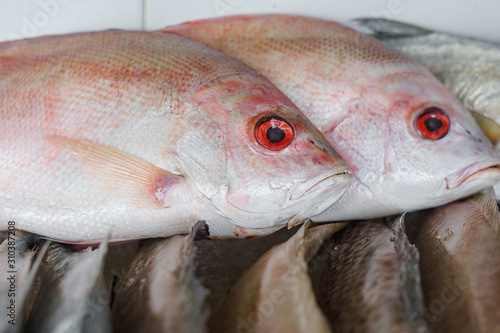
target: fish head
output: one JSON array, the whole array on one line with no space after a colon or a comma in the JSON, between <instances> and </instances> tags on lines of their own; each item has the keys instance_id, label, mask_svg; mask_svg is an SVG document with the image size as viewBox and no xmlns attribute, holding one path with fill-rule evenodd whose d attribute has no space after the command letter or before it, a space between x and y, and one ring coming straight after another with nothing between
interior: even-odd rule
<instances>
[{"instance_id":1,"label":"fish head","mask_svg":"<svg viewBox=\"0 0 500 333\"><path fill-rule=\"evenodd\" d=\"M478 126L471 114L432 76L425 70L419 66L409 63L402 69L401 64L385 71L374 84L364 87L365 98L358 99L353 108L357 107L350 119L350 125L341 123L337 130L344 138L350 132L350 138L360 136L361 140L354 138L349 146L352 150L349 157L342 156L348 161L357 164L352 168L359 168L354 174L356 178L369 189L373 198L391 211L397 212L427 208L443 204L467 196L491 186L500 180L500 157ZM360 128L356 123L366 124ZM349 151L342 148L342 153Z\"/></svg>"},{"instance_id":2,"label":"fish head","mask_svg":"<svg viewBox=\"0 0 500 333\"><path fill-rule=\"evenodd\" d=\"M220 154L217 170L213 169L214 164L210 163L207 168L197 168L198 174L205 173L207 179L213 179L214 174L218 174L210 189L197 185L201 192L207 197L220 213L235 224L245 228L269 228L302 221L325 210L338 200L345 191L350 183L351 178L347 164L341 159L326 139L286 96L262 76L228 75L198 90L195 94L195 98L215 121L220 131L211 131L222 137L214 145L208 145L214 135L209 133L205 139L207 149L211 149L210 155ZM248 85L248 79L254 83Z\"/></svg>"}]
</instances>

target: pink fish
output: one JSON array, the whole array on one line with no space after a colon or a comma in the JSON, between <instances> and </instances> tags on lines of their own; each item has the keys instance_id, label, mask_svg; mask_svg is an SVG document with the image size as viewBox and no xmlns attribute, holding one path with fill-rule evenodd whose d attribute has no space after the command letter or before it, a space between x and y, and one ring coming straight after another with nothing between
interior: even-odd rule
<instances>
[{"instance_id":1,"label":"pink fish","mask_svg":"<svg viewBox=\"0 0 500 333\"><path fill-rule=\"evenodd\" d=\"M247 66L206 46L176 36L160 33L110 31L41 38L0 44L0 125L0 222L14 221L17 228L67 242L97 242L111 232L111 241L137 238L160 237L189 232L191 225L198 220L206 220L213 237L244 237L269 233L288 224L293 225L328 208L343 194L350 181L347 165L341 160L326 140L292 102L264 77Z\"/></svg>"},{"instance_id":2,"label":"pink fish","mask_svg":"<svg viewBox=\"0 0 500 333\"><path fill-rule=\"evenodd\" d=\"M171 27L164 30L211 46L251 66L266 76L294 102L323 133L351 169L354 181L339 202L312 220L317 221L370 218L441 205L481 190L500 180L500 158L465 108L423 67L406 56L390 49L374 39L336 23L310 18L281 15L240 16L198 21Z\"/></svg>"}]
</instances>

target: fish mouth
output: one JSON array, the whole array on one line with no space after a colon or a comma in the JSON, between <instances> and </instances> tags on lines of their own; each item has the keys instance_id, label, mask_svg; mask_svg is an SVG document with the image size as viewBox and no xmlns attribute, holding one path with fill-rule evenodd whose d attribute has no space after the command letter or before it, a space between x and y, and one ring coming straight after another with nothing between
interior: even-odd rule
<instances>
[{"instance_id":1,"label":"fish mouth","mask_svg":"<svg viewBox=\"0 0 500 333\"><path fill-rule=\"evenodd\" d=\"M261 229L278 228L284 226L291 216L295 216L296 221L299 217L303 219L319 214L339 200L341 196L345 193L351 183L352 178L349 171L344 167L337 169L337 172L331 172L321 174L304 182L300 182L296 183L282 192L280 190L284 187L279 187L276 195L279 201L271 201L267 200L261 209L243 207L235 205L225 194L223 204L219 204L221 214L226 217L234 224L248 229ZM258 228L256 226L256 221L251 219L257 220L258 224Z\"/></svg>"},{"instance_id":2,"label":"fish mouth","mask_svg":"<svg viewBox=\"0 0 500 333\"><path fill-rule=\"evenodd\" d=\"M491 182L491 186L500 180L500 158L491 158L478 162L477 162L454 173L445 178L446 184L446 189L451 190L456 188L464 184L470 183L479 180L483 180L487 182Z\"/></svg>"},{"instance_id":3,"label":"fish mouth","mask_svg":"<svg viewBox=\"0 0 500 333\"><path fill-rule=\"evenodd\" d=\"M318 195L319 191L321 194L329 192L334 189L344 192L351 183L351 175L349 171L343 171L341 172L337 172L321 179L322 180L316 181L310 181L314 184L306 184L308 185L301 184L300 187L306 187L305 191L294 191L294 189L297 185L289 189L289 197L290 201L296 201L310 195Z\"/></svg>"}]
</instances>

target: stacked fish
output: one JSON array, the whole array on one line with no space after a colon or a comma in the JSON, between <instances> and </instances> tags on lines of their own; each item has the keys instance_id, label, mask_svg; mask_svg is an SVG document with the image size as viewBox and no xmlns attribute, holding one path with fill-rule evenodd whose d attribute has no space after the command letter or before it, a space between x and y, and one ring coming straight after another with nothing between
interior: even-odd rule
<instances>
[{"instance_id":1,"label":"stacked fish","mask_svg":"<svg viewBox=\"0 0 500 333\"><path fill-rule=\"evenodd\" d=\"M469 111L422 65L368 36L332 22L294 16L272 15L235 17L193 22L154 32L101 32L49 37L0 44L0 113L3 129L0 138L0 219L6 232L1 247L0 306L8 311L0 323L1 332L339 332L500 332L499 279L499 213L492 188L500 179L500 155L495 149L496 119L480 118L484 133ZM446 85L474 112L494 109L494 86L484 98L480 83L462 88L469 77L440 75ZM385 42L400 41L401 24L384 30ZM363 220L310 227L309 219L315 222Z\"/></svg>"}]
</instances>

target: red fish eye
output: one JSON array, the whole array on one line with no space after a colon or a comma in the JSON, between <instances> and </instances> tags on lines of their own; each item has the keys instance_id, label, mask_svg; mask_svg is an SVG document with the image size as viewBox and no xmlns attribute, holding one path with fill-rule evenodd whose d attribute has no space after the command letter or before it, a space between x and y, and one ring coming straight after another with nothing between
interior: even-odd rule
<instances>
[{"instance_id":1,"label":"red fish eye","mask_svg":"<svg viewBox=\"0 0 500 333\"><path fill-rule=\"evenodd\" d=\"M265 148L274 151L282 150L290 144L294 137L294 131L291 125L287 121L280 117L275 116L273 117L268 117L257 123L255 130L255 134L258 142Z\"/></svg>"},{"instance_id":2,"label":"red fish eye","mask_svg":"<svg viewBox=\"0 0 500 333\"><path fill-rule=\"evenodd\" d=\"M423 113L421 113L415 121L415 127L420 136L426 139L433 140L437 140L443 138L447 134L450 125L450 121L448 117L443 110L435 107L427 108Z\"/></svg>"}]
</instances>

